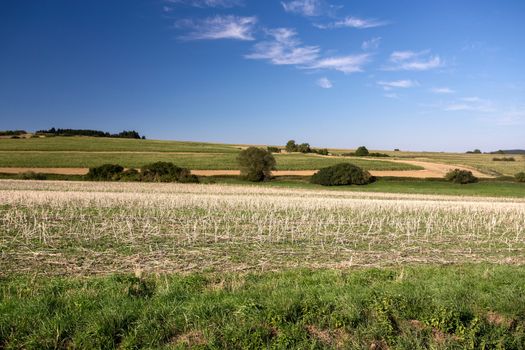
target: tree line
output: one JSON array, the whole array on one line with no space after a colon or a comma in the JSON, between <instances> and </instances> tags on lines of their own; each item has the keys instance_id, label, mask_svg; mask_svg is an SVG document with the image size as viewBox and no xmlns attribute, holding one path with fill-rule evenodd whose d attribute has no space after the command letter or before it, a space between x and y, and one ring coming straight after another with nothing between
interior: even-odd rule
<instances>
[{"instance_id":1,"label":"tree line","mask_svg":"<svg viewBox=\"0 0 525 350\"><path fill-rule=\"evenodd\" d=\"M125 130L119 133L115 134L98 130L84 129L69 129L55 128L53 127L47 130L40 130L36 131L36 135L42 135L65 136L80 136L103 137L121 138L140 139L145 139L145 136L141 136L137 131L133 130L127 131Z\"/></svg>"}]
</instances>

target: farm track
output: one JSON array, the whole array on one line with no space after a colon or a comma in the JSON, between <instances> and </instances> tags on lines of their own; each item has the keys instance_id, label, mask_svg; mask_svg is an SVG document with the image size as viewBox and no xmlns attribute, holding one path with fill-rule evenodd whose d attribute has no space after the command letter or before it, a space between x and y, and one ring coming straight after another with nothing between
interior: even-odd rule
<instances>
[{"instance_id":1,"label":"farm track","mask_svg":"<svg viewBox=\"0 0 525 350\"><path fill-rule=\"evenodd\" d=\"M397 163L414 165L424 168L424 170L389 170L369 171L373 176L382 177L396 177L419 178L442 178L450 169L459 169L472 171L474 175L480 178L493 178L493 176L482 173L470 167L437 163L420 161L388 159L387 161ZM16 174L30 171L49 174L72 175L84 175L88 172L88 168L32 168L10 167L1 167L0 173ZM238 170L192 170L192 173L199 176L232 176L241 174ZM277 170L272 173L276 176L311 176L318 170Z\"/></svg>"}]
</instances>

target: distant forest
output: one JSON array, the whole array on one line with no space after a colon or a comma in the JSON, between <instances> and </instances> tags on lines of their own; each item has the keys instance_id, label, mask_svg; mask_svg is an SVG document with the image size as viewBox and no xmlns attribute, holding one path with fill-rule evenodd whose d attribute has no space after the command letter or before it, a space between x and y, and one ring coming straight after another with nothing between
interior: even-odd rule
<instances>
[{"instance_id":1,"label":"distant forest","mask_svg":"<svg viewBox=\"0 0 525 350\"><path fill-rule=\"evenodd\" d=\"M123 131L117 134L110 134L112 133L97 130L83 129L68 129L54 128L54 127L48 130L40 130L36 131L36 135L43 135L66 136L80 136L103 137L121 138L140 139L145 139L145 136L141 136L137 131Z\"/></svg>"}]
</instances>

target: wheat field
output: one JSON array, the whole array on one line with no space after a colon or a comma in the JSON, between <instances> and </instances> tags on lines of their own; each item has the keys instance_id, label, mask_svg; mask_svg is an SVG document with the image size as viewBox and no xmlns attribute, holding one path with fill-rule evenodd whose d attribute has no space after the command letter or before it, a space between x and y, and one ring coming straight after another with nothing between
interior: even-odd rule
<instances>
[{"instance_id":1,"label":"wheat field","mask_svg":"<svg viewBox=\"0 0 525 350\"><path fill-rule=\"evenodd\" d=\"M525 264L525 200L514 199L320 191L220 185L158 184L21 181L0 181L0 270L2 274L29 273L56 275L85 275L140 271L157 273L211 271L268 271L300 267L317 268L379 267L407 264L484 262L513 264Z\"/></svg>"}]
</instances>

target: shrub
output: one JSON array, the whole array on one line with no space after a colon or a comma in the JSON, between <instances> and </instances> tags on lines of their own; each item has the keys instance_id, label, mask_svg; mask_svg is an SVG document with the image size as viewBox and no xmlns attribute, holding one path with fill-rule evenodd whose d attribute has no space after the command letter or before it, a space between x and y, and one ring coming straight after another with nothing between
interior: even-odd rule
<instances>
[{"instance_id":1,"label":"shrub","mask_svg":"<svg viewBox=\"0 0 525 350\"><path fill-rule=\"evenodd\" d=\"M401 150L397 148L393 150L396 152L399 152Z\"/></svg>"},{"instance_id":2,"label":"shrub","mask_svg":"<svg viewBox=\"0 0 525 350\"><path fill-rule=\"evenodd\" d=\"M281 152L280 148L272 146L268 146L267 148L268 152L275 153L279 153Z\"/></svg>"},{"instance_id":3,"label":"shrub","mask_svg":"<svg viewBox=\"0 0 525 350\"><path fill-rule=\"evenodd\" d=\"M32 171L27 171L29 172L25 172L18 175L18 178L24 180L45 180L47 179L47 175L42 173L36 173Z\"/></svg>"},{"instance_id":4,"label":"shrub","mask_svg":"<svg viewBox=\"0 0 525 350\"><path fill-rule=\"evenodd\" d=\"M124 168L117 164L106 164L99 166L90 168L88 173L86 176L87 179L93 181L113 181L118 180L121 174L124 170Z\"/></svg>"},{"instance_id":5,"label":"shrub","mask_svg":"<svg viewBox=\"0 0 525 350\"><path fill-rule=\"evenodd\" d=\"M194 183L198 183L198 178L194 175L192 175L190 170L186 168L181 168L170 162L154 162L156 163L147 164L141 168L141 177L143 181L158 182L171 182Z\"/></svg>"},{"instance_id":6,"label":"shrub","mask_svg":"<svg viewBox=\"0 0 525 350\"><path fill-rule=\"evenodd\" d=\"M296 140L289 140L286 145L285 148L287 152L296 152L298 148L298 146L295 141Z\"/></svg>"},{"instance_id":7,"label":"shrub","mask_svg":"<svg viewBox=\"0 0 525 350\"><path fill-rule=\"evenodd\" d=\"M370 153L366 156L371 157L391 157L387 154L374 152L375 153Z\"/></svg>"},{"instance_id":8,"label":"shrub","mask_svg":"<svg viewBox=\"0 0 525 350\"><path fill-rule=\"evenodd\" d=\"M328 149L324 148L322 149L313 149L312 152L315 153L319 154L320 155L329 155L329 153Z\"/></svg>"},{"instance_id":9,"label":"shrub","mask_svg":"<svg viewBox=\"0 0 525 350\"><path fill-rule=\"evenodd\" d=\"M478 181L477 177L474 176L471 171L458 169L454 169L447 173L445 177L448 181L460 184L476 183Z\"/></svg>"},{"instance_id":10,"label":"shrub","mask_svg":"<svg viewBox=\"0 0 525 350\"><path fill-rule=\"evenodd\" d=\"M513 157L506 157L498 158L496 157L491 160L496 161L515 161L515 158Z\"/></svg>"},{"instance_id":11,"label":"shrub","mask_svg":"<svg viewBox=\"0 0 525 350\"><path fill-rule=\"evenodd\" d=\"M141 174L137 169L131 168L122 172L119 176L118 180L123 181L141 181L142 179Z\"/></svg>"},{"instance_id":12,"label":"shrub","mask_svg":"<svg viewBox=\"0 0 525 350\"><path fill-rule=\"evenodd\" d=\"M355 152L355 155L358 156L368 156L369 154L369 153L368 149L364 146L359 146Z\"/></svg>"},{"instance_id":13,"label":"shrub","mask_svg":"<svg viewBox=\"0 0 525 350\"><path fill-rule=\"evenodd\" d=\"M237 159L238 160L241 172L241 176L250 181L256 182L270 179L271 175L271 171L275 169L276 162L275 159L271 153L262 149L254 147L250 147L242 151L241 151Z\"/></svg>"},{"instance_id":14,"label":"shrub","mask_svg":"<svg viewBox=\"0 0 525 350\"><path fill-rule=\"evenodd\" d=\"M348 185L354 184L357 185L363 185L368 184L374 181L374 179L369 172L349 163L342 163L322 169L312 176L310 182L315 184L319 184L325 186Z\"/></svg>"},{"instance_id":15,"label":"shrub","mask_svg":"<svg viewBox=\"0 0 525 350\"><path fill-rule=\"evenodd\" d=\"M525 172L520 172L515 175L515 177L516 181L521 182L525 182Z\"/></svg>"}]
</instances>

